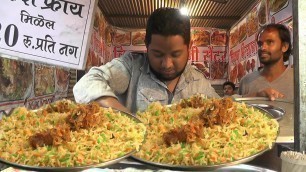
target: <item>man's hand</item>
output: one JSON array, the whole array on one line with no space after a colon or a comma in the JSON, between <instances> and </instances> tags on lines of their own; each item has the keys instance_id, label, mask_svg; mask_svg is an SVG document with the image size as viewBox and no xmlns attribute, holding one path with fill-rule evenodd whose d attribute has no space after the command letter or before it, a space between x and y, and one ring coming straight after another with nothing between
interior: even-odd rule
<instances>
[{"instance_id":1,"label":"man's hand","mask_svg":"<svg viewBox=\"0 0 306 172\"><path fill-rule=\"evenodd\" d=\"M256 93L256 96L259 97L267 97L271 100L273 101L274 100L277 98L283 98L284 96L284 95L276 90L275 90L271 88L267 88L267 89L262 90Z\"/></svg>"},{"instance_id":2,"label":"man's hand","mask_svg":"<svg viewBox=\"0 0 306 172\"><path fill-rule=\"evenodd\" d=\"M112 97L101 97L96 100L95 101L99 103L102 107L111 107L115 109L119 110L123 112L129 113L131 114L130 110L129 110L119 102L116 98Z\"/></svg>"}]
</instances>

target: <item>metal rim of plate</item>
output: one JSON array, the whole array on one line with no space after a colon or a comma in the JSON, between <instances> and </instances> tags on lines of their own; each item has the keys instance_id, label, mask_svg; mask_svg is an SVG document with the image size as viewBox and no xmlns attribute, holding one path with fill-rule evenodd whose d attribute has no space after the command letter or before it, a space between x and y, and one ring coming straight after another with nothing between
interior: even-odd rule
<instances>
[{"instance_id":1,"label":"metal rim of plate","mask_svg":"<svg viewBox=\"0 0 306 172\"><path fill-rule=\"evenodd\" d=\"M279 107L272 106L272 105L257 103L251 103L248 105L250 105L257 108L267 112L270 113L273 117L275 119L278 121L282 119L286 112L286 111Z\"/></svg>"},{"instance_id":2,"label":"metal rim of plate","mask_svg":"<svg viewBox=\"0 0 306 172\"><path fill-rule=\"evenodd\" d=\"M247 101L262 101L273 102L277 102L289 104L294 104L294 102L286 99L278 99L271 101L269 98L265 97L245 97L241 98L235 98L234 100L238 102L243 102L247 104L253 106L258 108L256 109L261 109L262 111L269 112L269 114L273 116L273 118L277 120L278 121L280 121L286 113L286 112L283 108L277 107L273 105L263 103L259 103L249 102ZM268 107L263 107L266 106ZM275 114L276 113L278 114Z\"/></svg>"},{"instance_id":3,"label":"metal rim of plate","mask_svg":"<svg viewBox=\"0 0 306 172\"><path fill-rule=\"evenodd\" d=\"M68 167L51 167L35 166L31 166L20 164L19 164L4 160L5 159L0 158L0 163L19 169L29 170L34 171L74 171L80 171L91 168L100 168L109 166L119 162L124 159L131 156L132 155L138 151L135 149L133 149L133 150L126 154L122 156L115 159L100 163L82 166ZM133 120L138 123L142 123L138 118L129 113L114 109L115 108L111 108L116 112L120 112L122 114L127 116ZM146 136L147 133L145 131L144 138L144 139L142 143L144 143Z\"/></svg>"},{"instance_id":4,"label":"metal rim of plate","mask_svg":"<svg viewBox=\"0 0 306 172\"><path fill-rule=\"evenodd\" d=\"M230 162L219 164L210 165L204 166L206 165L192 166L187 166L175 165L159 163L142 159L135 156L136 155L131 155L131 158L135 159L135 160L143 163L149 165L155 166L161 168L173 170L193 171L207 171L216 170L223 167L227 167L236 165L248 162L254 159L258 156L271 149L268 147L267 148L248 157L247 157ZM273 118L273 114L272 116L268 111L262 109L255 106L250 105L246 104L250 107L252 107L260 111L270 118L274 119ZM274 147L277 137L279 134L280 130L278 126L278 130L276 138L275 136L275 140L272 144L272 146L271 148Z\"/></svg>"},{"instance_id":5,"label":"metal rim of plate","mask_svg":"<svg viewBox=\"0 0 306 172\"><path fill-rule=\"evenodd\" d=\"M0 162L9 166L19 169L29 170L34 171L81 171L86 169L93 168L98 167L96 168L106 167L113 164L118 162L130 156L136 152L136 150L133 150L133 151L123 156L116 159L115 159L101 163L84 166L68 167L50 167L34 166L30 166L18 164L7 161L0 158Z\"/></svg>"},{"instance_id":6,"label":"metal rim of plate","mask_svg":"<svg viewBox=\"0 0 306 172\"><path fill-rule=\"evenodd\" d=\"M269 98L265 97L243 97L241 98L234 98L234 100L239 102L248 101L256 101L258 100L261 101L259 100L264 101L271 101ZM294 102L287 99L276 99L272 101L278 102L282 102L286 103L293 104Z\"/></svg>"},{"instance_id":7,"label":"metal rim of plate","mask_svg":"<svg viewBox=\"0 0 306 172\"><path fill-rule=\"evenodd\" d=\"M193 171L207 171L216 170L223 167L227 167L236 165L248 162L254 159L258 156L271 149L268 148L266 149L261 151L251 156L241 159L227 163L217 164L213 165L209 165L205 166L206 165L198 166L187 166L175 165L159 163L142 159L137 157L133 155L131 155L132 158L142 163L149 165L155 166L161 168L173 170ZM274 147L274 142L273 145Z\"/></svg>"}]
</instances>

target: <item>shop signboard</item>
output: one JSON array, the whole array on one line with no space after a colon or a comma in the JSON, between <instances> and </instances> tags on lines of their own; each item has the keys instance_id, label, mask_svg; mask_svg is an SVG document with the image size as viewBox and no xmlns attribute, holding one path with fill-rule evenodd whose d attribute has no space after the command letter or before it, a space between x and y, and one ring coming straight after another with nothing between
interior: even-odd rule
<instances>
[{"instance_id":1,"label":"shop signboard","mask_svg":"<svg viewBox=\"0 0 306 172\"><path fill-rule=\"evenodd\" d=\"M94 9L96 6L96 0L2 0L0 8L0 54L5 57L17 59L22 59L54 65L77 69L83 69L85 66L87 51L91 35L92 16Z\"/></svg>"}]
</instances>

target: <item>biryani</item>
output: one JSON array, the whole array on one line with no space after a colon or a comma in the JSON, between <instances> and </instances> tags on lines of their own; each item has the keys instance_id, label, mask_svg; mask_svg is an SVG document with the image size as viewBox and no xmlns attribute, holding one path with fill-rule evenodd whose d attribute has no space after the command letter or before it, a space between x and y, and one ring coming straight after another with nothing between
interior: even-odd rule
<instances>
[{"instance_id":1,"label":"biryani","mask_svg":"<svg viewBox=\"0 0 306 172\"><path fill-rule=\"evenodd\" d=\"M243 103L234 102L231 98L211 99L199 96L194 96L189 99L185 99L176 104L169 106L164 106L157 102L150 104L146 111L137 113L139 119L147 126L147 138L140 151L135 154L136 158L151 162L171 165L188 166L205 166L221 164L231 162L242 159L272 148L278 134L279 125L277 121L258 110L248 106Z\"/></svg>"},{"instance_id":2,"label":"biryani","mask_svg":"<svg viewBox=\"0 0 306 172\"><path fill-rule=\"evenodd\" d=\"M0 158L9 162L23 165L45 167L73 167L97 164L113 160L138 150L143 142L146 129L144 125L139 121L132 117L109 108L101 108L97 103L85 104L77 104L66 100L62 100L51 105L46 106L39 110L31 111L23 107L15 109L11 115L0 120Z\"/></svg>"}]
</instances>

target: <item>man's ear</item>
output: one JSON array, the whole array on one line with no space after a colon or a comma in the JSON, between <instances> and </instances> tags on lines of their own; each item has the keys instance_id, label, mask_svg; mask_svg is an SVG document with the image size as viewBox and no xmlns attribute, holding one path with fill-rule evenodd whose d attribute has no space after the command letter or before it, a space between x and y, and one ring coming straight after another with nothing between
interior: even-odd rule
<instances>
[{"instance_id":1,"label":"man's ear","mask_svg":"<svg viewBox=\"0 0 306 172\"><path fill-rule=\"evenodd\" d=\"M192 48L192 43L190 42L188 46L187 44L187 48L189 49L187 49L188 53L189 54Z\"/></svg>"},{"instance_id":2,"label":"man's ear","mask_svg":"<svg viewBox=\"0 0 306 172\"><path fill-rule=\"evenodd\" d=\"M286 43L282 43L282 52L284 53L288 50L289 46L289 43L285 42Z\"/></svg>"}]
</instances>

